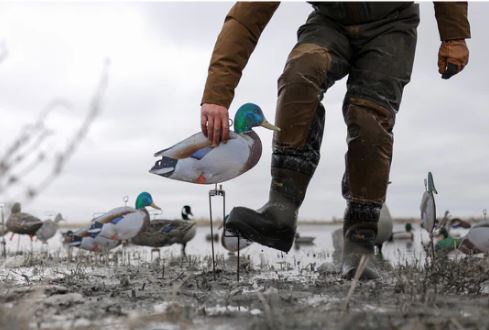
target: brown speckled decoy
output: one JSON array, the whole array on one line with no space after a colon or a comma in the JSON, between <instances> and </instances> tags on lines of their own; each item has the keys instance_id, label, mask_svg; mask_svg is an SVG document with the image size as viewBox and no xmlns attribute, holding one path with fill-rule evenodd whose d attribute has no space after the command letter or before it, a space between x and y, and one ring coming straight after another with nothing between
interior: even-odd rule
<instances>
[{"instance_id":1,"label":"brown speckled decoy","mask_svg":"<svg viewBox=\"0 0 489 330\"><path fill-rule=\"evenodd\" d=\"M142 246L148 246L156 248L173 245L173 244L177 243L182 245L182 255L186 256L185 248L187 243L194 238L196 231L195 222L190 220L189 214L191 215L190 207L188 209L190 212L184 216L185 206L182 212L182 216L188 220L176 220L156 219L151 221L148 229L140 233L131 239L131 243ZM153 251L158 251L160 250L154 249Z\"/></svg>"},{"instance_id":2,"label":"brown speckled decoy","mask_svg":"<svg viewBox=\"0 0 489 330\"><path fill-rule=\"evenodd\" d=\"M7 220L6 224L8 231L12 232L11 240L14 234L24 234L29 235L32 241L33 237L42 225L42 221L38 218L27 213L21 212L21 207L20 203L15 203L11 209L11 213Z\"/></svg>"}]
</instances>

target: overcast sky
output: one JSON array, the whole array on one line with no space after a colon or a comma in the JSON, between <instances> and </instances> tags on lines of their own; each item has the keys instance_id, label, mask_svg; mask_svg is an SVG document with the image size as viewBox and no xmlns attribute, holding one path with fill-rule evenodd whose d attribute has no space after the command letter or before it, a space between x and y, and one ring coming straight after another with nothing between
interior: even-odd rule
<instances>
[{"instance_id":1,"label":"overcast sky","mask_svg":"<svg viewBox=\"0 0 489 330\"><path fill-rule=\"evenodd\" d=\"M177 142L198 131L200 120L199 106L211 53L224 18L232 3L149 3L113 2L57 3L1 2L0 7L0 39L8 50L8 56L0 65L0 155L25 124L33 122L40 110L53 99L62 98L74 104L71 110L59 109L48 118L47 124L56 133L40 147L51 152L64 148L68 138L83 120L106 58L111 59L109 87L105 95L103 111L91 128L86 138L59 178L39 197L23 207L27 211L41 216L58 211L72 221L86 221L95 213L121 205L123 195L129 195L131 204L140 191L149 191L167 218L178 217L182 206L189 203L197 217L208 216L208 187L173 181L148 173L155 160L152 153ZM454 216L481 216L483 208L489 208L489 92L487 56L489 49L487 42L489 3L472 3L468 6L473 38L468 43L471 52L469 64L461 74L447 81L440 79L436 66L439 40L432 2L421 3L421 23L418 29L418 44L411 84L406 87L395 129L394 156L387 202L394 217L418 216L421 196L424 190L423 179L431 169L439 194L436 199L439 213L448 208ZM230 110L231 117L239 105L245 102L254 102L260 105L271 122L274 118L276 95L276 81L296 40L296 31L313 9L308 3L282 3L267 27L245 71ZM342 216L345 204L341 196L340 182L344 167L346 130L341 113L346 80L341 80L329 90L323 102L327 112L322 157L299 215L305 219L328 219ZM243 175L225 184L228 208L237 205L259 208L268 197L272 132L257 128L265 148L258 166ZM17 188L23 189L43 176L41 169L24 178ZM20 191L15 189L0 196L2 202L17 198Z\"/></svg>"}]
</instances>

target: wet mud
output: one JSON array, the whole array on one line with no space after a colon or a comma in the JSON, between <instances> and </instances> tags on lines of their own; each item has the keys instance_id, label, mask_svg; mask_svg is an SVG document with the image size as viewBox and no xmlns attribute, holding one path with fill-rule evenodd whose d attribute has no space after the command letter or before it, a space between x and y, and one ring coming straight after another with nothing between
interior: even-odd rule
<instances>
[{"instance_id":1,"label":"wet mud","mask_svg":"<svg viewBox=\"0 0 489 330\"><path fill-rule=\"evenodd\" d=\"M343 280L337 272L337 265L330 263L279 262L272 264L252 265L246 255L240 259L240 283L236 277L236 257L218 255L215 278L210 257L163 257L149 262L129 252L98 256L83 253L71 258L62 255L30 254L11 256L0 260L0 329L326 329L489 329L487 318L489 306L489 262L487 257L442 258L392 267L384 264L381 280L359 283L349 301L345 301L352 282Z\"/></svg>"}]
</instances>

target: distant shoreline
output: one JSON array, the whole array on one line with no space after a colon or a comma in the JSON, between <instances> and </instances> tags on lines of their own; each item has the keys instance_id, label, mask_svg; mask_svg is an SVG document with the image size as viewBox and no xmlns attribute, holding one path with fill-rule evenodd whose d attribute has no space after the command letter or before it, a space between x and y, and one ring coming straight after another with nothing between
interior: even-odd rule
<instances>
[{"instance_id":1,"label":"distant shoreline","mask_svg":"<svg viewBox=\"0 0 489 330\"><path fill-rule=\"evenodd\" d=\"M304 219L299 219L298 224L301 225L340 225L343 223L343 219L335 218L334 219L326 220ZM411 223L416 224L420 223L420 218L394 218L393 220L394 224L402 224ZM79 228L87 225L89 222L82 223L77 221L72 222L68 222L59 224L61 228ZM199 218L194 220L197 226L209 226L209 219L205 218ZM485 219L482 217L471 217L467 218L462 219L472 224L477 223ZM216 229L222 225L222 219L218 218L213 221L213 224Z\"/></svg>"}]
</instances>

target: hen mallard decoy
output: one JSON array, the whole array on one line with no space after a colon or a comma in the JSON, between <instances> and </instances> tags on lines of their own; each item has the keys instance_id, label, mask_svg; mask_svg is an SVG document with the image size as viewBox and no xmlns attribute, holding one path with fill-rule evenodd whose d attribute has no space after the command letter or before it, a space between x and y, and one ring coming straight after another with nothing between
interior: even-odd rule
<instances>
[{"instance_id":1,"label":"hen mallard decoy","mask_svg":"<svg viewBox=\"0 0 489 330\"><path fill-rule=\"evenodd\" d=\"M21 212L21 203L15 203L11 209L11 213L7 220L6 225L8 231L12 232L12 235L10 239L12 239L14 234L24 234L29 235L31 240L38 230L42 225L42 221L38 218L27 213Z\"/></svg>"},{"instance_id":2,"label":"hen mallard decoy","mask_svg":"<svg viewBox=\"0 0 489 330\"><path fill-rule=\"evenodd\" d=\"M151 221L149 227L133 238L131 241L134 245L149 246L155 248L151 252L159 252L158 248L172 245L176 243L182 245L182 255L186 257L186 244L195 237L196 231L195 222L192 220L193 214L189 205L182 206L181 212L182 220L174 220L156 219Z\"/></svg>"},{"instance_id":3,"label":"hen mallard decoy","mask_svg":"<svg viewBox=\"0 0 489 330\"><path fill-rule=\"evenodd\" d=\"M163 157L155 163L149 172L172 179L201 184L211 184L220 183L236 177L244 173L256 165L262 155L262 146L260 138L251 128L260 126L277 131L281 130L267 121L260 107L252 103L246 103L239 108L234 119L234 132L230 132L228 143L222 143L217 146L213 147L208 139L200 132L168 148L155 153L155 157Z\"/></svg>"},{"instance_id":4,"label":"hen mallard decoy","mask_svg":"<svg viewBox=\"0 0 489 330\"><path fill-rule=\"evenodd\" d=\"M434 185L433 177L431 172L428 172L428 177L424 180L425 186L425 191L423 194L420 207L421 215L422 227L426 230L431 234L432 233L436 223L436 207L433 193L434 194L437 194L437 191Z\"/></svg>"},{"instance_id":5,"label":"hen mallard decoy","mask_svg":"<svg viewBox=\"0 0 489 330\"><path fill-rule=\"evenodd\" d=\"M47 244L47 241L53 237L56 233L58 229L59 225L59 221L64 220L61 214L58 213L53 220L50 219L43 221L42 225L38 231L37 230L36 235L37 239L41 241L42 243Z\"/></svg>"},{"instance_id":6,"label":"hen mallard decoy","mask_svg":"<svg viewBox=\"0 0 489 330\"><path fill-rule=\"evenodd\" d=\"M90 227L86 231L91 234L96 234L102 237L117 241L122 240L128 240L145 230L149 226L150 218L149 214L145 207L151 207L160 210L158 206L154 204L152 197L149 193L143 192L138 195L134 208L126 206L113 209L102 215L92 220ZM83 231L81 236L87 236Z\"/></svg>"},{"instance_id":7,"label":"hen mallard decoy","mask_svg":"<svg viewBox=\"0 0 489 330\"><path fill-rule=\"evenodd\" d=\"M148 246L158 248L172 245L177 243L182 245L182 255L186 256L185 250L187 242L191 240L196 234L195 222L188 220L176 220L156 219L151 221L148 228L131 239L131 243L142 246ZM156 251L160 250L153 250Z\"/></svg>"}]
</instances>

